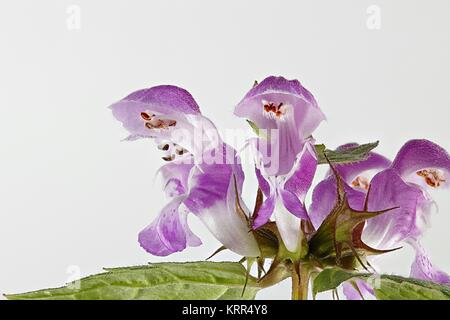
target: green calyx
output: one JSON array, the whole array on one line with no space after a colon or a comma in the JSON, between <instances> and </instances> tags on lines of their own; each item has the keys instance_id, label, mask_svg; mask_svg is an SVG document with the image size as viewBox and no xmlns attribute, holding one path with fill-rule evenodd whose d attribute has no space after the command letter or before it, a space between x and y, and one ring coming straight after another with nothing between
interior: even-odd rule
<instances>
[{"instance_id":1,"label":"green calyx","mask_svg":"<svg viewBox=\"0 0 450 320\"><path fill-rule=\"evenodd\" d=\"M390 208L379 211L367 211L367 196L365 205L362 211L355 210L350 207L343 185L342 179L333 167L331 166L335 176L337 185L337 197L335 206L316 232L312 236L309 241L309 254L312 259L323 266L337 266L349 269L354 269L356 260L362 267L367 268L363 262L366 256L386 253L398 249L386 250L381 250L373 248L364 243L362 239L362 232L366 221L370 219L386 213L397 208Z\"/></svg>"},{"instance_id":2,"label":"green calyx","mask_svg":"<svg viewBox=\"0 0 450 320\"><path fill-rule=\"evenodd\" d=\"M275 222L269 222L257 229L252 231L260 247L261 256L257 258L259 265L263 265L266 259L272 259L271 267L263 277L257 277L263 284L267 279L271 279L270 284L275 279L284 279L288 273L293 282L293 299L301 299L305 297L309 280L326 268L335 267L353 271L362 268L368 270L366 257L370 255L378 255L398 249L386 250L381 250L373 248L364 243L362 239L362 232L366 221L395 209L391 208L379 211L368 211L366 202L363 211L355 210L350 206L341 177L329 161L336 180L337 196L335 205L328 216L316 231L309 221L302 221L301 225L298 249L294 252L289 251L283 242ZM255 209L248 222L250 227L263 201L262 193L259 189Z\"/></svg>"}]
</instances>

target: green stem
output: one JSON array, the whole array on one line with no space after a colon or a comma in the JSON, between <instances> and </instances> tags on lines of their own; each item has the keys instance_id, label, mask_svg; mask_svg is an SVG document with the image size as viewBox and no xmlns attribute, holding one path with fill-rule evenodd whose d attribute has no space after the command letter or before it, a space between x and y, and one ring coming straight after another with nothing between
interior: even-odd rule
<instances>
[{"instance_id":1,"label":"green stem","mask_svg":"<svg viewBox=\"0 0 450 320\"><path fill-rule=\"evenodd\" d=\"M310 268L305 264L299 265L293 267L292 274L292 300L308 300L308 295L310 276Z\"/></svg>"}]
</instances>

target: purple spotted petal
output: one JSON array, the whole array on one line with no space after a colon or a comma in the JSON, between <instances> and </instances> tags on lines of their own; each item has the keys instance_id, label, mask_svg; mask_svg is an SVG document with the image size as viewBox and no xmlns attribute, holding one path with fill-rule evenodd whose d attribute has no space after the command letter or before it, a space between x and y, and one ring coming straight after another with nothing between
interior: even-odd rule
<instances>
[{"instance_id":1,"label":"purple spotted petal","mask_svg":"<svg viewBox=\"0 0 450 320\"><path fill-rule=\"evenodd\" d=\"M314 188L312 196L312 202L308 210L311 221L316 229L319 227L335 206L337 199L337 188L335 176L330 176L323 180ZM354 189L344 183L344 190L346 191L349 203L352 208L356 210L362 210L364 206L365 193Z\"/></svg>"},{"instance_id":2,"label":"purple spotted petal","mask_svg":"<svg viewBox=\"0 0 450 320\"><path fill-rule=\"evenodd\" d=\"M396 207L400 207L368 221L363 236L368 243L375 247L385 249L397 245L398 242L419 237L423 232L422 220L429 215L429 201L418 186L405 183L394 169L388 169L379 173L372 179L370 191L368 195L368 207L369 211L376 211Z\"/></svg>"},{"instance_id":3,"label":"purple spotted petal","mask_svg":"<svg viewBox=\"0 0 450 320\"><path fill-rule=\"evenodd\" d=\"M435 267L432 263L419 242L416 242L412 244L415 247L416 253L415 259L411 267L411 272L410 276L414 278L430 281L440 284L446 285L450 285L450 276L444 272Z\"/></svg>"},{"instance_id":4,"label":"purple spotted petal","mask_svg":"<svg viewBox=\"0 0 450 320\"><path fill-rule=\"evenodd\" d=\"M194 164L186 164L177 162L173 162L163 166L158 170L161 174L163 182L163 188L166 193L167 197L173 197L182 195L186 193L188 188L188 178Z\"/></svg>"},{"instance_id":5,"label":"purple spotted petal","mask_svg":"<svg viewBox=\"0 0 450 320\"><path fill-rule=\"evenodd\" d=\"M171 119L175 115L196 114L200 114L199 107L191 95L184 89L174 86L167 86L163 85L141 90L134 92L111 106L112 111L115 118L122 122L123 126L130 132L131 137L140 136L144 137L155 136L156 130L151 130L147 128L141 114L142 112L153 113L160 115L170 115Z\"/></svg>"},{"instance_id":6,"label":"purple spotted petal","mask_svg":"<svg viewBox=\"0 0 450 320\"><path fill-rule=\"evenodd\" d=\"M111 106L114 117L122 123L124 127L129 133L127 140L134 140L139 138L148 137L155 138L159 141L168 141L182 147L195 156L201 155L204 150L210 148L216 148L220 141L217 131L214 125L210 120L200 114L199 107L191 95L184 89L174 86L159 86L137 91L129 95ZM169 155L176 155L175 147L168 151Z\"/></svg>"},{"instance_id":7,"label":"purple spotted petal","mask_svg":"<svg viewBox=\"0 0 450 320\"><path fill-rule=\"evenodd\" d=\"M149 106L154 111L166 114L177 112L188 114L200 114L200 109L196 102L190 93L184 89L173 85L161 85L153 87L139 90L132 93L119 101L119 103L128 102L133 102L135 103Z\"/></svg>"},{"instance_id":8,"label":"purple spotted petal","mask_svg":"<svg viewBox=\"0 0 450 320\"><path fill-rule=\"evenodd\" d=\"M350 283L346 281L343 285L343 292L347 299L350 300L358 300L374 298L374 292L372 288L365 281L357 279L358 280L354 280L355 285L358 287L359 291Z\"/></svg>"},{"instance_id":9,"label":"purple spotted petal","mask_svg":"<svg viewBox=\"0 0 450 320\"><path fill-rule=\"evenodd\" d=\"M255 229L263 225L267 222L268 222L274 211L275 206L276 196L277 195L273 194L267 198L263 203L254 222L254 227Z\"/></svg>"},{"instance_id":10,"label":"purple spotted petal","mask_svg":"<svg viewBox=\"0 0 450 320\"><path fill-rule=\"evenodd\" d=\"M183 197L179 197L172 200L167 206L163 208L158 217L147 227L139 233L138 239L141 246L148 252L154 255L161 256L166 256L170 254L184 250L187 245L192 246L197 246L201 244L200 239L192 233L187 224L187 216L185 212L179 210Z\"/></svg>"},{"instance_id":11,"label":"purple spotted petal","mask_svg":"<svg viewBox=\"0 0 450 320\"><path fill-rule=\"evenodd\" d=\"M412 173L425 168L434 168L446 170L448 173L450 170L450 157L446 150L431 141L425 140L410 140L400 149L393 163L392 167L399 172L402 177L404 177Z\"/></svg>"},{"instance_id":12,"label":"purple spotted petal","mask_svg":"<svg viewBox=\"0 0 450 320\"><path fill-rule=\"evenodd\" d=\"M316 171L317 165L317 159L315 153L314 148L310 143L306 143L304 149L303 153L300 158L293 170L293 174L288 178L284 186L284 189L294 194L302 201L303 201L307 192L311 186Z\"/></svg>"},{"instance_id":13,"label":"purple spotted petal","mask_svg":"<svg viewBox=\"0 0 450 320\"><path fill-rule=\"evenodd\" d=\"M282 103L293 106L295 124L302 138L307 138L325 118L316 101L312 94L300 84L299 80L288 80L282 77L270 76L254 87L248 92L240 103L235 107L235 115L252 120L259 128L269 129L279 127L275 120L264 116L263 109L263 101L272 102L276 104Z\"/></svg>"}]
</instances>

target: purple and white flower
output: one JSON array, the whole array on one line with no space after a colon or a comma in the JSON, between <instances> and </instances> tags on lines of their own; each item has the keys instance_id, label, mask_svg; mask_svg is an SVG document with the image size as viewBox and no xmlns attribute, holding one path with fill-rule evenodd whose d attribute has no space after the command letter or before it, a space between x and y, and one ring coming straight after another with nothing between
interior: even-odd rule
<instances>
[{"instance_id":1,"label":"purple and white flower","mask_svg":"<svg viewBox=\"0 0 450 320\"><path fill-rule=\"evenodd\" d=\"M163 256L184 250L188 246L197 246L201 244L200 239L192 233L187 222L187 216L189 212L197 216L225 247L243 256L254 257L259 256L259 247L247 224L246 217L236 212L236 202L242 203L240 196L244 179L244 175L234 149L223 143L211 121L202 115L196 102L186 90L173 86L159 86L134 92L111 106L114 115L130 133L129 140L145 137L155 139L160 147L165 153L163 159L170 162L160 169L164 190L170 201L161 211L158 217L139 234L139 241L142 247L151 254Z\"/></svg>"},{"instance_id":2,"label":"purple and white flower","mask_svg":"<svg viewBox=\"0 0 450 320\"><path fill-rule=\"evenodd\" d=\"M235 115L245 118L253 122L265 134L252 139L248 142L256 154L256 171L260 186L267 198L258 214L254 227L257 228L266 223L275 210L275 219L282 238L288 250L293 251L297 250L300 231L300 223L301 219L309 220L303 202L306 194L311 185L317 165L316 155L311 134L325 117L312 94L300 84L299 80L288 80L282 77L271 76L254 86L245 96L235 109Z\"/></svg>"},{"instance_id":3,"label":"purple and white flower","mask_svg":"<svg viewBox=\"0 0 450 320\"><path fill-rule=\"evenodd\" d=\"M420 239L428 225L434 203L430 194L431 189L446 187L450 170L450 158L447 152L439 146L427 140L410 140L400 150L392 163L384 157L374 152L370 153L367 160L356 163L336 165L336 170L342 177L350 205L354 210L363 210L366 200L369 211L377 211L395 207L398 208L367 221L363 233L363 240L371 246L380 249L391 249L403 243L409 243L416 251L416 257L411 268L411 276L421 279L428 280L443 284L450 284L450 277L432 265L420 243ZM330 172L327 177L315 187L309 212L312 221L315 227L320 225L334 205L336 197L336 185L335 178ZM344 292L355 292L347 283ZM339 148L344 149L353 145L349 144Z\"/></svg>"}]
</instances>

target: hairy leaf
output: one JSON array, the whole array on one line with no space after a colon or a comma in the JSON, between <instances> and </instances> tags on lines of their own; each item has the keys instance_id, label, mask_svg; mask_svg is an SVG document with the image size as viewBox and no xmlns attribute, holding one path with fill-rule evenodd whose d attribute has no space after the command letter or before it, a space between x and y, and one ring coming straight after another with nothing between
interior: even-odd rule
<instances>
[{"instance_id":1,"label":"hairy leaf","mask_svg":"<svg viewBox=\"0 0 450 320\"><path fill-rule=\"evenodd\" d=\"M6 295L7 299L36 299L69 300L129 300L133 299L148 300L176 300L191 299L195 300L240 299L254 299L259 288L254 278L249 277L244 294L242 295L246 277L246 270L241 264L232 262L193 262L189 263L160 263L143 266L109 269L105 269L106 272L81 279L78 283L71 283L63 287L54 289L46 289L22 294Z\"/></svg>"},{"instance_id":2,"label":"hairy leaf","mask_svg":"<svg viewBox=\"0 0 450 320\"><path fill-rule=\"evenodd\" d=\"M421 280L392 275L377 275L366 273L354 273L343 270L339 268L331 268L323 270L314 280L313 287L314 295L318 293L334 289L346 281L353 279L359 279L367 281L374 290L377 299L382 300L450 300L450 286L441 285L428 281Z\"/></svg>"},{"instance_id":3,"label":"hairy leaf","mask_svg":"<svg viewBox=\"0 0 450 320\"><path fill-rule=\"evenodd\" d=\"M355 147L351 147L344 150L335 151L326 149L325 145L321 144L316 146L316 150L318 157L318 164L328 164L327 158L332 163L340 164L345 163L349 163L361 161L367 159L368 153L378 146L378 140L377 142L364 144Z\"/></svg>"}]
</instances>

